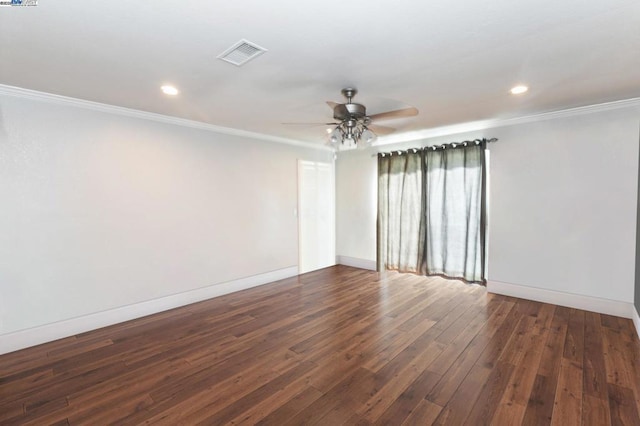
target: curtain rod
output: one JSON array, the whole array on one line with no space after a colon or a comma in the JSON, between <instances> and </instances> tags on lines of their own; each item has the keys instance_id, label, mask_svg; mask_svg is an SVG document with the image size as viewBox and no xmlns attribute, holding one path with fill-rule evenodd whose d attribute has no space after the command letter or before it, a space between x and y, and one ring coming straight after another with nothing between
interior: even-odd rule
<instances>
[{"instance_id":1,"label":"curtain rod","mask_svg":"<svg viewBox=\"0 0 640 426\"><path fill-rule=\"evenodd\" d=\"M388 152L380 152L376 154L372 155L372 157L380 156L384 157L388 155L391 156L395 154L400 155L411 152L416 153L419 151L432 151L448 149L455 148L466 147L470 145L477 145L491 143L499 141L497 138L492 138L488 139L484 138L482 139L478 139L466 141L458 142L454 142L445 144L428 146L416 148L411 148L404 150L396 150Z\"/></svg>"}]
</instances>

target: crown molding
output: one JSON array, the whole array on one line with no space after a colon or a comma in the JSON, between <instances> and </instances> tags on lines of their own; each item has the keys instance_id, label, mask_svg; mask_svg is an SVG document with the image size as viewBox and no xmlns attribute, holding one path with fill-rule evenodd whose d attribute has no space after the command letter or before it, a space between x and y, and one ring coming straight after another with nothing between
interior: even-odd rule
<instances>
[{"instance_id":1,"label":"crown molding","mask_svg":"<svg viewBox=\"0 0 640 426\"><path fill-rule=\"evenodd\" d=\"M0 95L3 95L73 107L123 116L147 120L222 134L237 136L306 148L324 151L334 151L330 147L296 140L215 125L202 122L122 107L64 96L17 87L0 84Z\"/></svg>"},{"instance_id":2,"label":"crown molding","mask_svg":"<svg viewBox=\"0 0 640 426\"><path fill-rule=\"evenodd\" d=\"M215 125L202 122L122 107L53 94L12 86L0 84L0 95L4 95L80 108L185 127L203 130L216 133L242 137L296 146L305 148L333 152L333 148L321 145L275 136ZM492 119L469 122L380 137L372 146L374 147L433 138L489 129L581 115L631 107L640 107L640 97L547 112L526 116L503 119Z\"/></svg>"},{"instance_id":3,"label":"crown molding","mask_svg":"<svg viewBox=\"0 0 640 426\"><path fill-rule=\"evenodd\" d=\"M372 146L379 146L421 140L476 131L543 121L547 120L570 117L631 107L640 107L640 98L632 98L628 99L572 108L547 112L532 115L503 119L495 119L483 120L438 127L395 135L380 137Z\"/></svg>"}]
</instances>

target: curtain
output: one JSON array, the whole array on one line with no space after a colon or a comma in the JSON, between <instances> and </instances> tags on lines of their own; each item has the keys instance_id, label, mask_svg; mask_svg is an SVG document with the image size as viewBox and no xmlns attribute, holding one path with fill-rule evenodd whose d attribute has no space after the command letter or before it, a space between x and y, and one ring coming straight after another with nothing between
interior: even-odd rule
<instances>
[{"instance_id":1,"label":"curtain","mask_svg":"<svg viewBox=\"0 0 640 426\"><path fill-rule=\"evenodd\" d=\"M484 145L473 145L468 147L418 151L378 157L378 270L393 270L429 275L440 275L472 282L484 283Z\"/></svg>"},{"instance_id":2,"label":"curtain","mask_svg":"<svg viewBox=\"0 0 640 426\"><path fill-rule=\"evenodd\" d=\"M378 259L384 259L384 268L408 272L419 272L424 244L422 205L423 169L424 164L420 155L413 153L400 156L391 156L379 157L379 219L378 246L379 252Z\"/></svg>"}]
</instances>

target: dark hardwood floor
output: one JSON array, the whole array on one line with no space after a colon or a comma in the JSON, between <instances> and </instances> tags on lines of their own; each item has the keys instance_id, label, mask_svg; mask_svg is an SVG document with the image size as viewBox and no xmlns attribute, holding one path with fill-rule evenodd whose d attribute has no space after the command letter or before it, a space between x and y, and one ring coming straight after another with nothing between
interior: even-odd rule
<instances>
[{"instance_id":1,"label":"dark hardwood floor","mask_svg":"<svg viewBox=\"0 0 640 426\"><path fill-rule=\"evenodd\" d=\"M485 288L442 279L392 273L381 279L375 272L337 266L17 352L0 356L0 424L191 424L338 425L343 424L426 425L430 424L471 425L640 425L640 343L630 320L486 293Z\"/></svg>"}]
</instances>

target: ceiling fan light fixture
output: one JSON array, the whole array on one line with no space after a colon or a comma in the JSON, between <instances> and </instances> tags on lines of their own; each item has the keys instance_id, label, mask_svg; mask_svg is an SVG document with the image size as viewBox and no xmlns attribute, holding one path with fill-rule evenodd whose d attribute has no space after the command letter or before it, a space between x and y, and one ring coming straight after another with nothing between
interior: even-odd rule
<instances>
[{"instance_id":1,"label":"ceiling fan light fixture","mask_svg":"<svg viewBox=\"0 0 640 426\"><path fill-rule=\"evenodd\" d=\"M334 145L336 145L341 142L343 141L343 135L342 131L338 125L329 135L329 142Z\"/></svg>"},{"instance_id":2,"label":"ceiling fan light fixture","mask_svg":"<svg viewBox=\"0 0 640 426\"><path fill-rule=\"evenodd\" d=\"M369 129L365 127L364 131L362 133L360 138L365 144L369 145L375 141L377 137L377 136L374 132Z\"/></svg>"}]
</instances>

